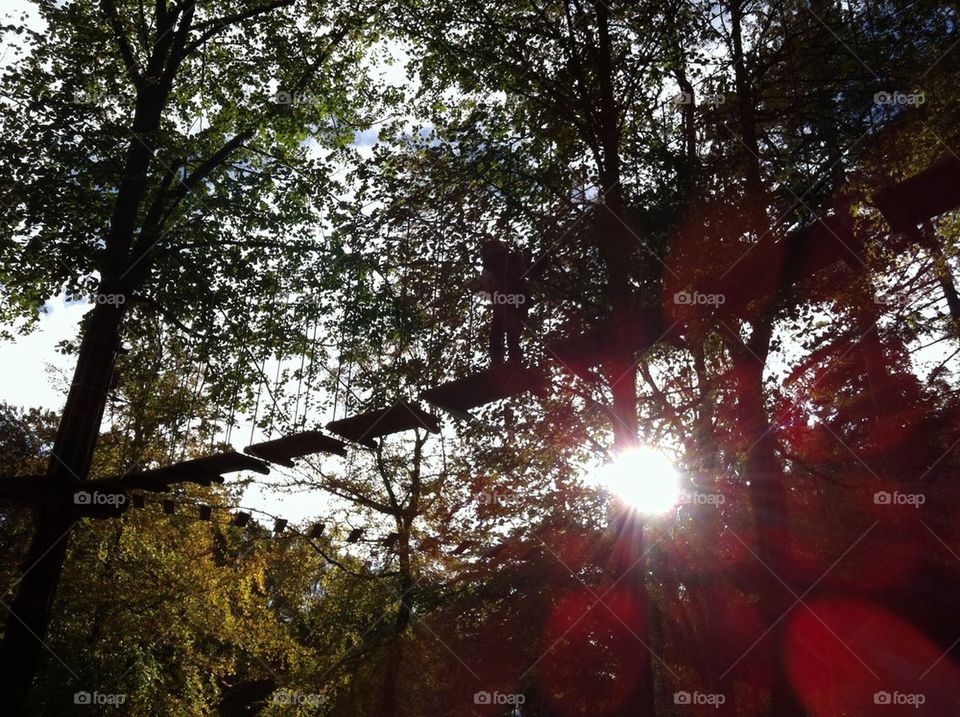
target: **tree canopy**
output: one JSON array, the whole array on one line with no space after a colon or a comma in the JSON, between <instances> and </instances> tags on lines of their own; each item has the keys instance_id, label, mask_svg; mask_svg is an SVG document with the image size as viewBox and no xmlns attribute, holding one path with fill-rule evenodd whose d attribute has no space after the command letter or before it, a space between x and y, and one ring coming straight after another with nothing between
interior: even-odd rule
<instances>
[{"instance_id":1,"label":"tree canopy","mask_svg":"<svg viewBox=\"0 0 960 717\"><path fill-rule=\"evenodd\" d=\"M949 715L960 700L957 497L959 196L946 179L909 191L908 177L959 177L954 81L960 64L957 6L935 2L729 1L398 2L31 0L30 13L5 19L0 104L0 329L8 341L44 327L44 306L57 297L90 305L74 339L60 348L77 361L60 409L1 405L0 572L7 584L0 676L14 714L75 714L87 704L120 714L501 715L551 717L691 714L706 707L722 715L872 714L886 704ZM213 483L193 473L162 492L124 487L142 473L417 401L424 391L480 375L488 392L518 375L516 363L488 369L487 338L499 317L517 321L536 391L510 389L465 415L427 406L441 421L346 444L341 455L312 453ZM498 306L480 258L494 239L544 271L523 278L523 309ZM101 481L129 504L99 521L62 498ZM289 522L250 499L264 490L304 503L314 515ZM625 499L671 489L668 508L653 515ZM947 205L905 228L895 215L931 202Z\"/></svg>"}]
</instances>

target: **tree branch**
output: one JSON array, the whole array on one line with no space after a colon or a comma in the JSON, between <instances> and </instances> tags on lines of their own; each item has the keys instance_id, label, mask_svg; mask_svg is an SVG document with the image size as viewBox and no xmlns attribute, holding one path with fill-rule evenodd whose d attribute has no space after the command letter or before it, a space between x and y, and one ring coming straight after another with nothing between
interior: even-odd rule
<instances>
[{"instance_id":1,"label":"tree branch","mask_svg":"<svg viewBox=\"0 0 960 717\"><path fill-rule=\"evenodd\" d=\"M193 172L182 181L175 191L170 194L170 202L163 216L162 225L183 198L202 181L208 177L228 159L231 154L254 135L254 130L248 129L237 134L212 155L199 165Z\"/></svg>"},{"instance_id":2,"label":"tree branch","mask_svg":"<svg viewBox=\"0 0 960 717\"><path fill-rule=\"evenodd\" d=\"M114 39L120 52L128 73L135 87L139 89L142 82L142 77L139 70L139 65L126 35L123 30L114 0L101 0L101 7L110 25Z\"/></svg>"},{"instance_id":3,"label":"tree branch","mask_svg":"<svg viewBox=\"0 0 960 717\"><path fill-rule=\"evenodd\" d=\"M276 0L266 5L250 9L246 11L198 23L195 28L203 31L200 36L186 47L187 54L195 50L212 37L233 25L238 24L248 19L271 12L282 7L292 5L296 0Z\"/></svg>"}]
</instances>

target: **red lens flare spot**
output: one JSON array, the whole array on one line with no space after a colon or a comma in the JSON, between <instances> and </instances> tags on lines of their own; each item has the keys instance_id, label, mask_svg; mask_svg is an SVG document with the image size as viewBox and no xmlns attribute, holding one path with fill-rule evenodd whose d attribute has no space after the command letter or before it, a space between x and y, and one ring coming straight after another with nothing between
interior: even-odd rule
<instances>
[{"instance_id":1,"label":"red lens flare spot","mask_svg":"<svg viewBox=\"0 0 960 717\"><path fill-rule=\"evenodd\" d=\"M947 648L938 646L907 622L886 610L863 600L841 598L811 601L806 608L798 606L788 625L785 645L787 669L794 688L811 715L876 714L885 706L893 714L938 714L955 714L960 696L960 671L945 653Z\"/></svg>"},{"instance_id":2,"label":"red lens flare spot","mask_svg":"<svg viewBox=\"0 0 960 717\"><path fill-rule=\"evenodd\" d=\"M649 655L641 640L644 621L641 606L626 588L614 588L605 593L602 587L594 592L585 589L567 596L556 606L547 622L541 644L542 659L537 667L543 691L559 714L565 717L600 717L616 714L634 690Z\"/></svg>"}]
</instances>

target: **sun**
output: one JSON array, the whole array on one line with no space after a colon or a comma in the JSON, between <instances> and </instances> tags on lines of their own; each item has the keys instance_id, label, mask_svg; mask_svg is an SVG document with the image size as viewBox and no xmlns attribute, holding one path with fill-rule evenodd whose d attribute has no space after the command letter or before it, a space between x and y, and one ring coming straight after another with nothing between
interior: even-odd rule
<instances>
[{"instance_id":1,"label":"sun","mask_svg":"<svg viewBox=\"0 0 960 717\"><path fill-rule=\"evenodd\" d=\"M625 505L641 513L652 515L665 513L673 509L679 502L681 495L680 479L677 469L668 457L657 449L647 446L641 446L616 455L615 459L601 467L596 476L599 485L613 494Z\"/></svg>"}]
</instances>

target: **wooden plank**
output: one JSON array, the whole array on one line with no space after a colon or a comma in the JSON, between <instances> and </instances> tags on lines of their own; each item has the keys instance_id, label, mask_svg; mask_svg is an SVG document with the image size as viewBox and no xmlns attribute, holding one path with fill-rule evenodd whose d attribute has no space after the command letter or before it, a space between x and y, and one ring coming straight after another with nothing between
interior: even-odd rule
<instances>
[{"instance_id":1,"label":"wooden plank","mask_svg":"<svg viewBox=\"0 0 960 717\"><path fill-rule=\"evenodd\" d=\"M253 444L244 449L245 453L270 462L290 467L294 466L293 459L317 453L328 453L346 457L346 444L319 431L312 430L289 435L274 440Z\"/></svg>"},{"instance_id":2,"label":"wooden plank","mask_svg":"<svg viewBox=\"0 0 960 717\"><path fill-rule=\"evenodd\" d=\"M546 356L556 361L567 370L589 381L595 381L597 377L591 370L616 354L618 345L622 342L633 353L639 353L650 349L659 341L665 339L663 323L658 307L641 309L636 315L627 320L617 322L608 320L582 334L546 342Z\"/></svg>"},{"instance_id":3,"label":"wooden plank","mask_svg":"<svg viewBox=\"0 0 960 717\"><path fill-rule=\"evenodd\" d=\"M438 433L440 429L438 417L425 411L415 404L403 400L388 408L376 410L328 423L326 429L352 442L369 447L376 447L373 439L399 432L420 428L424 428L433 433Z\"/></svg>"},{"instance_id":4,"label":"wooden plank","mask_svg":"<svg viewBox=\"0 0 960 717\"><path fill-rule=\"evenodd\" d=\"M347 538L347 542L352 544L358 542L363 534L364 530L363 528L355 528L350 533Z\"/></svg>"},{"instance_id":5,"label":"wooden plank","mask_svg":"<svg viewBox=\"0 0 960 717\"><path fill-rule=\"evenodd\" d=\"M469 410L490 403L519 395L528 391L542 395L547 383L544 371L539 368L526 368L517 363L506 363L441 385L424 391L420 397L433 405L459 416L470 417Z\"/></svg>"},{"instance_id":6,"label":"wooden plank","mask_svg":"<svg viewBox=\"0 0 960 717\"><path fill-rule=\"evenodd\" d=\"M421 541L418 547L419 550L432 550L438 547L440 543L440 539L434 536L430 536Z\"/></svg>"},{"instance_id":7,"label":"wooden plank","mask_svg":"<svg viewBox=\"0 0 960 717\"><path fill-rule=\"evenodd\" d=\"M878 193L874 200L874 204L881 212L892 229L897 232L908 232L922 222L933 218L953 209L960 207L960 158L950 155L915 175Z\"/></svg>"},{"instance_id":8,"label":"wooden plank","mask_svg":"<svg viewBox=\"0 0 960 717\"><path fill-rule=\"evenodd\" d=\"M155 492L168 492L170 484L184 482L197 483L204 485L224 482L220 474L241 470L252 470L265 474L270 472L270 468L264 461L232 451L144 471L77 483L52 482L45 476L19 476L11 478L0 478L0 498L24 501L36 501L52 493L60 493L71 499L76 490L121 493L134 489L148 490Z\"/></svg>"},{"instance_id":9,"label":"wooden plank","mask_svg":"<svg viewBox=\"0 0 960 717\"><path fill-rule=\"evenodd\" d=\"M161 490L172 483L181 482L193 482L206 485L215 482L224 482L221 474L245 470L250 470L263 474L269 474L269 464L256 458L232 451L223 453L191 460L159 468L126 475L117 478L127 486L155 490Z\"/></svg>"},{"instance_id":10,"label":"wooden plank","mask_svg":"<svg viewBox=\"0 0 960 717\"><path fill-rule=\"evenodd\" d=\"M808 279L829 266L841 261L855 268L859 265L860 241L844 217L834 215L816 221L791 233L781 241L764 243L750 250L736 264L702 283L697 290L703 294L723 296L723 303L716 305L677 306L675 316L682 319L742 317L750 313L750 307L758 302L773 300L781 290L788 290L797 283Z\"/></svg>"},{"instance_id":11,"label":"wooden plank","mask_svg":"<svg viewBox=\"0 0 960 717\"><path fill-rule=\"evenodd\" d=\"M789 235L787 239L788 246L786 252L787 266L784 279L791 285L810 278L831 265L841 262L855 269L862 268L861 254L863 249L862 242L863 234L854 233L850 217L833 215L817 221Z\"/></svg>"},{"instance_id":12,"label":"wooden plank","mask_svg":"<svg viewBox=\"0 0 960 717\"><path fill-rule=\"evenodd\" d=\"M454 555L460 555L480 544L477 540L468 539L458 544L451 554Z\"/></svg>"}]
</instances>

